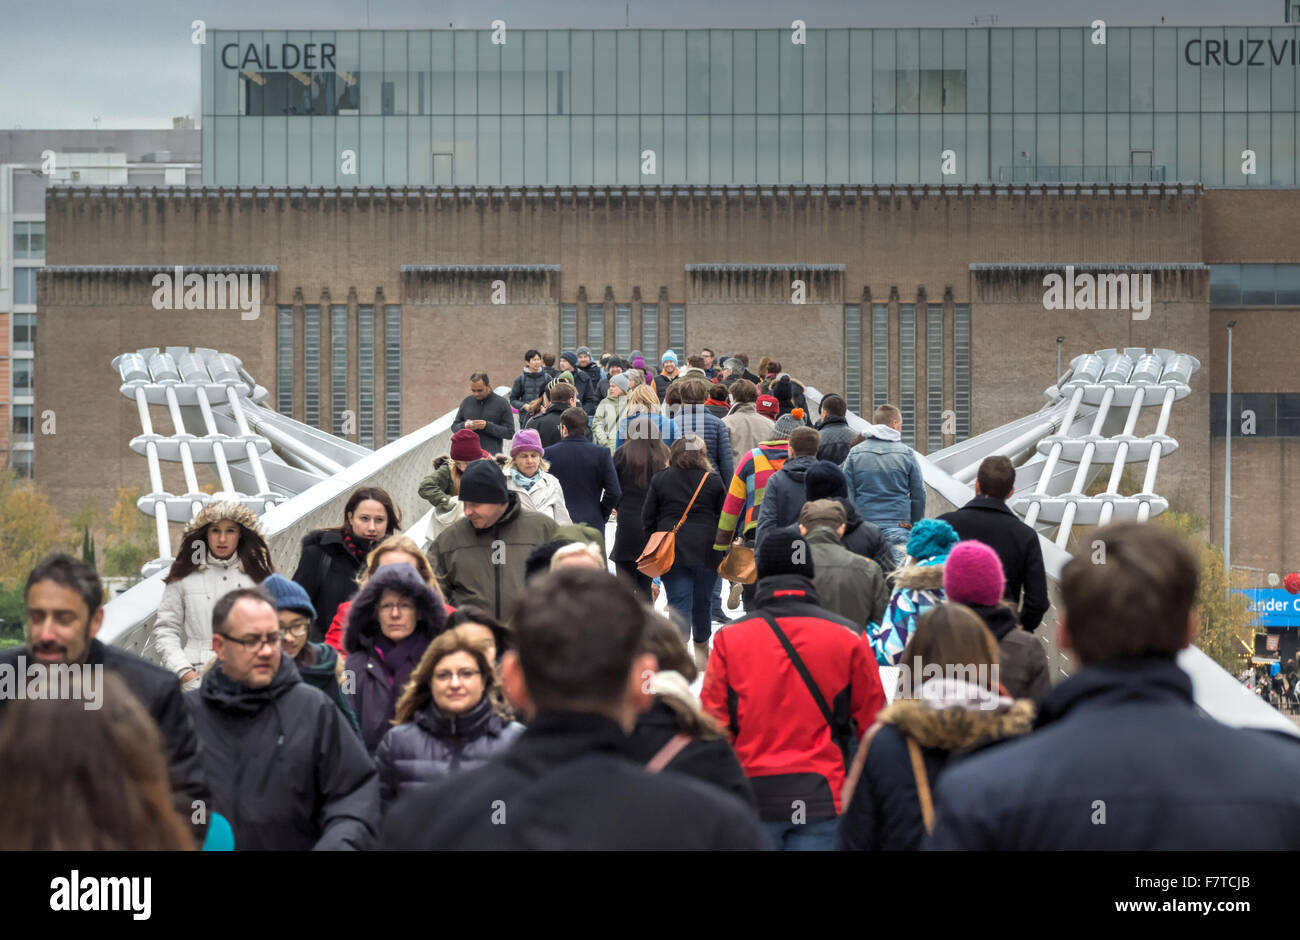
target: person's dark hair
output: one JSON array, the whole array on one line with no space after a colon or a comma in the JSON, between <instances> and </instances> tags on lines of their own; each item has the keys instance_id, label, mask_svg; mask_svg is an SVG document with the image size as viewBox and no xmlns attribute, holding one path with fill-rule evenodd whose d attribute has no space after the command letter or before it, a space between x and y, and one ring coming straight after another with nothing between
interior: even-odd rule
<instances>
[{"instance_id":1,"label":"person's dark hair","mask_svg":"<svg viewBox=\"0 0 1300 940\"><path fill-rule=\"evenodd\" d=\"M619 706L626 691L634 661L642 649L647 617L636 593L608 573L580 567L565 567L535 579L524 594L513 619L519 661L530 698L539 713L559 710L606 713ZM600 617L592 617L593 609L602 612Z\"/></svg>"},{"instance_id":2,"label":"person's dark hair","mask_svg":"<svg viewBox=\"0 0 1300 940\"><path fill-rule=\"evenodd\" d=\"M82 561L64 553L51 553L38 562L28 574L24 589L24 600L34 585L41 581L51 581L65 588L76 592L87 606L88 617L92 617L102 604L103 598L102 584L94 568Z\"/></svg>"},{"instance_id":3,"label":"person's dark hair","mask_svg":"<svg viewBox=\"0 0 1300 940\"><path fill-rule=\"evenodd\" d=\"M470 636L455 629L448 629L441 633L429 644L402 691L395 707L395 715L390 724L398 725L411 721L432 702L432 681L438 662L450 655L459 652L465 652L473 658L483 680L483 697L496 700L495 692L499 683L494 665L489 661L483 646L471 640Z\"/></svg>"},{"instance_id":4,"label":"person's dark hair","mask_svg":"<svg viewBox=\"0 0 1300 940\"><path fill-rule=\"evenodd\" d=\"M575 540L568 538L561 538L535 546L525 560L525 580L530 581L534 575L546 573L549 569L551 560L555 553L565 545L570 544Z\"/></svg>"},{"instance_id":5,"label":"person's dark hair","mask_svg":"<svg viewBox=\"0 0 1300 940\"><path fill-rule=\"evenodd\" d=\"M901 411L894 404L885 403L877 407L873 414L873 423L877 425L889 425L896 421L901 420Z\"/></svg>"},{"instance_id":6,"label":"person's dark hair","mask_svg":"<svg viewBox=\"0 0 1300 940\"><path fill-rule=\"evenodd\" d=\"M459 606L446 619L446 630L466 624L477 624L487 627L493 634L496 640L498 659L506 650L514 648L513 631L502 623L483 607L469 604Z\"/></svg>"},{"instance_id":7,"label":"person's dark hair","mask_svg":"<svg viewBox=\"0 0 1300 940\"><path fill-rule=\"evenodd\" d=\"M553 368L556 360L555 354L551 353L544 353L543 356L544 367Z\"/></svg>"},{"instance_id":8,"label":"person's dark hair","mask_svg":"<svg viewBox=\"0 0 1300 940\"><path fill-rule=\"evenodd\" d=\"M469 380L471 383L476 382L481 382L491 388L491 382L488 373L479 371L471 374Z\"/></svg>"},{"instance_id":9,"label":"person's dark hair","mask_svg":"<svg viewBox=\"0 0 1300 940\"><path fill-rule=\"evenodd\" d=\"M575 397L575 388L566 382L559 382L549 389L549 397L552 403L565 403L573 401Z\"/></svg>"},{"instance_id":10,"label":"person's dark hair","mask_svg":"<svg viewBox=\"0 0 1300 940\"><path fill-rule=\"evenodd\" d=\"M708 380L701 377L692 375L678 384L682 404L701 405L708 400L711 389L711 384Z\"/></svg>"},{"instance_id":11,"label":"person's dark hair","mask_svg":"<svg viewBox=\"0 0 1300 940\"><path fill-rule=\"evenodd\" d=\"M818 450L820 439L820 433L811 427L798 427L792 430L786 442L795 456L815 456Z\"/></svg>"},{"instance_id":12,"label":"person's dark hair","mask_svg":"<svg viewBox=\"0 0 1300 940\"><path fill-rule=\"evenodd\" d=\"M981 494L1004 501L1010 496L1015 483L1015 468L1008 457L995 455L984 459L978 468L977 479Z\"/></svg>"},{"instance_id":13,"label":"person's dark hair","mask_svg":"<svg viewBox=\"0 0 1300 940\"><path fill-rule=\"evenodd\" d=\"M1195 554L1181 535L1157 523L1120 522L1094 529L1078 553L1063 568L1060 585L1071 647L1085 665L1121 658L1174 655L1188 644L1188 623L1199 589L1199 566Z\"/></svg>"},{"instance_id":14,"label":"person's dark hair","mask_svg":"<svg viewBox=\"0 0 1300 940\"><path fill-rule=\"evenodd\" d=\"M821 406L821 410L825 411L828 416L833 417L845 417L847 410L847 405L845 399L836 394L828 394L822 397Z\"/></svg>"},{"instance_id":15,"label":"person's dark hair","mask_svg":"<svg viewBox=\"0 0 1300 940\"><path fill-rule=\"evenodd\" d=\"M778 360L769 360L767 364L767 374L780 374L783 370L781 364Z\"/></svg>"},{"instance_id":16,"label":"person's dark hair","mask_svg":"<svg viewBox=\"0 0 1300 940\"><path fill-rule=\"evenodd\" d=\"M181 580L197 570L206 559L209 548L207 541L207 530L210 526L222 521L234 522L241 529L235 552L243 572L259 584L274 572L269 547L261 534L240 523L237 519L227 517L199 526L190 528L183 534L173 563L164 579L164 584Z\"/></svg>"},{"instance_id":17,"label":"person's dark hair","mask_svg":"<svg viewBox=\"0 0 1300 940\"><path fill-rule=\"evenodd\" d=\"M715 362L717 358L716 353L711 349L706 347L701 350L701 354L706 353L714 357Z\"/></svg>"},{"instance_id":18,"label":"person's dark hair","mask_svg":"<svg viewBox=\"0 0 1300 940\"><path fill-rule=\"evenodd\" d=\"M746 354L742 353L737 353L733 358L739 359L747 369L749 365L749 358Z\"/></svg>"},{"instance_id":19,"label":"person's dark hair","mask_svg":"<svg viewBox=\"0 0 1300 940\"><path fill-rule=\"evenodd\" d=\"M652 609L645 609L646 627L641 652L655 655L660 671L676 671L688 682L694 682L698 675L698 670L687 650L678 627L670 620L659 615ZM697 712L675 696L660 694L658 699L671 709L677 721L678 731L698 740L721 739L725 735L715 720L705 712Z\"/></svg>"},{"instance_id":20,"label":"person's dark hair","mask_svg":"<svg viewBox=\"0 0 1300 940\"><path fill-rule=\"evenodd\" d=\"M758 395L757 386L749 380L741 378L732 383L729 387L729 392L733 401L738 404L747 403L755 403Z\"/></svg>"},{"instance_id":21,"label":"person's dark hair","mask_svg":"<svg viewBox=\"0 0 1300 940\"><path fill-rule=\"evenodd\" d=\"M524 354L523 360L526 364L533 358L541 355L540 351L536 349L529 349Z\"/></svg>"},{"instance_id":22,"label":"person's dark hair","mask_svg":"<svg viewBox=\"0 0 1300 940\"><path fill-rule=\"evenodd\" d=\"M685 380L677 380L672 383L666 388L663 401L664 405L669 409L679 409L683 402L682 393ZM676 416L677 411L675 410L670 410L668 414Z\"/></svg>"},{"instance_id":23,"label":"person's dark hair","mask_svg":"<svg viewBox=\"0 0 1300 940\"><path fill-rule=\"evenodd\" d=\"M627 474L638 489L648 489L651 476L668 465L669 451L661 438L647 433L643 435L628 436L617 452L622 455L622 460ZM644 421L648 423L648 419L642 417L632 419Z\"/></svg>"},{"instance_id":24,"label":"person's dark hair","mask_svg":"<svg viewBox=\"0 0 1300 940\"><path fill-rule=\"evenodd\" d=\"M704 361L702 355L688 355L686 360L689 367L704 369Z\"/></svg>"},{"instance_id":25,"label":"person's dark hair","mask_svg":"<svg viewBox=\"0 0 1300 940\"><path fill-rule=\"evenodd\" d=\"M195 850L193 834L175 809L162 737L153 718L116 673L105 670L101 682L102 708L90 709L83 700L69 696L12 702L0 724L0 804L9 809L0 815L0 851ZM33 811L48 806L52 812Z\"/></svg>"},{"instance_id":26,"label":"person's dark hair","mask_svg":"<svg viewBox=\"0 0 1300 940\"><path fill-rule=\"evenodd\" d=\"M715 469L709 459L706 444L700 436L693 434L687 434L673 442L669 450L669 465L674 468L685 469L699 469L711 472Z\"/></svg>"},{"instance_id":27,"label":"person's dark hair","mask_svg":"<svg viewBox=\"0 0 1300 940\"><path fill-rule=\"evenodd\" d=\"M358 505L365 500L374 500L384 506L388 518L385 536L390 535L401 528L400 515L391 496L383 488L371 486L357 488L350 496L345 506L343 524L339 526L339 531L344 531L348 528L347 517L353 513Z\"/></svg>"},{"instance_id":28,"label":"person's dark hair","mask_svg":"<svg viewBox=\"0 0 1300 940\"><path fill-rule=\"evenodd\" d=\"M916 658L920 658L920 671L912 677L913 691L918 690L926 667L934 664L947 676L949 667L958 667L974 679L979 666L996 667L1000 662L997 641L982 619L967 606L951 602L944 602L923 614L917 623L916 631L906 645L900 662L915 670ZM985 671L990 692L998 692L995 682L998 673L991 668Z\"/></svg>"},{"instance_id":29,"label":"person's dark hair","mask_svg":"<svg viewBox=\"0 0 1300 940\"><path fill-rule=\"evenodd\" d=\"M249 599L263 602L275 609L275 602L266 590L260 587L246 587L230 591L218 598L213 608L212 619L212 629L214 634L224 635L230 613L233 608L240 600Z\"/></svg>"},{"instance_id":30,"label":"person's dark hair","mask_svg":"<svg viewBox=\"0 0 1300 940\"><path fill-rule=\"evenodd\" d=\"M563 427L571 437L579 437L584 436L589 425L589 420L585 411L577 407L572 407L562 412L561 421Z\"/></svg>"}]
</instances>

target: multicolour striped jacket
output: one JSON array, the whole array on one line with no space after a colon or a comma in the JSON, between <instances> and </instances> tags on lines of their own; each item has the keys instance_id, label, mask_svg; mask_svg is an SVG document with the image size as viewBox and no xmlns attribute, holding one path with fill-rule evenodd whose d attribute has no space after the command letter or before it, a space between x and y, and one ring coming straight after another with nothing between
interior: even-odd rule
<instances>
[{"instance_id":1,"label":"multicolour striped jacket","mask_svg":"<svg viewBox=\"0 0 1300 940\"><path fill-rule=\"evenodd\" d=\"M733 541L742 516L744 520L743 534L746 538L756 529L758 513L767 483L771 476L782 467L788 456L788 443L784 440L763 441L742 456L735 469L719 520L714 549L718 551L728 551Z\"/></svg>"}]
</instances>

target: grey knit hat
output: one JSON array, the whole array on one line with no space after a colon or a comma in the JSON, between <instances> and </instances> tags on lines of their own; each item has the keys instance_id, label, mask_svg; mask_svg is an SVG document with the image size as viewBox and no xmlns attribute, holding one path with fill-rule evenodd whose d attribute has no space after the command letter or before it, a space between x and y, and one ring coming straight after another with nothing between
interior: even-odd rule
<instances>
[{"instance_id":1,"label":"grey knit hat","mask_svg":"<svg viewBox=\"0 0 1300 940\"><path fill-rule=\"evenodd\" d=\"M788 439L791 432L797 428L802 426L802 423L791 414L787 414L779 417L775 423L773 433L773 439Z\"/></svg>"},{"instance_id":2,"label":"grey knit hat","mask_svg":"<svg viewBox=\"0 0 1300 940\"><path fill-rule=\"evenodd\" d=\"M630 378L627 374L619 373L609 378L610 385L616 386L625 393L629 392L630 384Z\"/></svg>"}]
</instances>

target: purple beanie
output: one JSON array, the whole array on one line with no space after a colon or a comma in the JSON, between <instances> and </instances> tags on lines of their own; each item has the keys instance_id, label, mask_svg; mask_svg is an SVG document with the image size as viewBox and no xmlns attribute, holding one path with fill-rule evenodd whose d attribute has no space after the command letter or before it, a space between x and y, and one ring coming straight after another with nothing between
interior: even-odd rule
<instances>
[{"instance_id":1,"label":"purple beanie","mask_svg":"<svg viewBox=\"0 0 1300 940\"><path fill-rule=\"evenodd\" d=\"M509 453L512 458L525 451L534 451L542 455L544 451L539 434L535 429L523 429L516 433L512 439Z\"/></svg>"},{"instance_id":2,"label":"purple beanie","mask_svg":"<svg viewBox=\"0 0 1300 940\"><path fill-rule=\"evenodd\" d=\"M943 584L946 599L953 602L986 606L996 605L1002 597L1005 586L1005 577L999 556L988 545L976 540L964 540L957 543L948 554L944 567Z\"/></svg>"}]
</instances>

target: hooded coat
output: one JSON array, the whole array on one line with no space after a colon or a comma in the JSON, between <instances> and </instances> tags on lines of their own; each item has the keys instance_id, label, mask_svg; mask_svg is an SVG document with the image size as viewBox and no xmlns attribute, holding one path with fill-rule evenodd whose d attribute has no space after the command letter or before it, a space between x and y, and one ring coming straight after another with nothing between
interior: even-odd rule
<instances>
[{"instance_id":1,"label":"hooded coat","mask_svg":"<svg viewBox=\"0 0 1300 940\"><path fill-rule=\"evenodd\" d=\"M914 451L903 442L899 432L885 425L878 425L871 428L866 439L850 450L842 465L849 496L863 518L881 527L895 527L902 523L913 523L924 517L926 494L921 470Z\"/></svg>"},{"instance_id":2,"label":"hooded coat","mask_svg":"<svg viewBox=\"0 0 1300 940\"><path fill-rule=\"evenodd\" d=\"M422 479L418 489L419 496L427 501L441 514L451 508L456 497L452 490L452 474L453 462L449 455L441 455L433 460L433 471Z\"/></svg>"},{"instance_id":3,"label":"hooded coat","mask_svg":"<svg viewBox=\"0 0 1300 940\"><path fill-rule=\"evenodd\" d=\"M203 766L213 794L213 806L230 822L238 849L286 851L323 850L364 850L371 847L379 825L380 811L377 775L368 754L339 709L324 694L304 683L292 661L281 655L279 668L267 687L253 688L229 679L220 667L211 669L204 675L200 689L187 697L202 746Z\"/></svg>"},{"instance_id":4,"label":"hooded coat","mask_svg":"<svg viewBox=\"0 0 1300 940\"><path fill-rule=\"evenodd\" d=\"M975 748L1029 732L1035 715L1031 702L989 698L948 707L920 699L900 700L880 712L877 719L881 726L869 742L863 770L839 824L836 848L842 851L913 851L920 848L925 832L917 782L910 758L908 739L915 740L920 747L928 785L933 793L936 779L950 761ZM979 707L996 703L996 708Z\"/></svg>"},{"instance_id":5,"label":"hooded coat","mask_svg":"<svg viewBox=\"0 0 1300 940\"><path fill-rule=\"evenodd\" d=\"M526 559L534 549L556 538L557 523L551 517L523 508L517 493L508 493L506 509L494 525L484 530L476 529L468 518L460 518L437 536L429 553L439 585L447 602L456 607L473 604L483 607L500 620L509 621L524 591Z\"/></svg>"},{"instance_id":6,"label":"hooded coat","mask_svg":"<svg viewBox=\"0 0 1300 940\"><path fill-rule=\"evenodd\" d=\"M880 566L882 573L888 574L895 570L896 566L891 549L879 527L862 519L852 502L846 497L836 498L845 511L846 517L846 529L841 541L844 547L855 553L874 561Z\"/></svg>"},{"instance_id":7,"label":"hooded coat","mask_svg":"<svg viewBox=\"0 0 1300 940\"><path fill-rule=\"evenodd\" d=\"M894 586L883 620L867 631L879 665L897 665L908 642L915 631L918 620L926 612L944 601L943 583L945 555L897 569L892 576Z\"/></svg>"},{"instance_id":8,"label":"hooded coat","mask_svg":"<svg viewBox=\"0 0 1300 940\"><path fill-rule=\"evenodd\" d=\"M605 395L596 409L592 425L594 439L596 443L609 449L612 456L615 451L619 423L626 410L628 398L626 393L616 397Z\"/></svg>"},{"instance_id":9,"label":"hooded coat","mask_svg":"<svg viewBox=\"0 0 1300 940\"><path fill-rule=\"evenodd\" d=\"M1003 604L988 606L965 602L985 623L999 644L1000 680L1012 697L1037 700L1051 689L1050 671L1043 643L1032 633L1020 628L1015 609Z\"/></svg>"},{"instance_id":10,"label":"hooded coat","mask_svg":"<svg viewBox=\"0 0 1300 940\"><path fill-rule=\"evenodd\" d=\"M179 580L165 584L149 643L151 651L160 665L179 678L191 670L201 673L212 657L212 613L217 599L230 591L255 585L253 578L244 571L238 550L227 559L219 559L207 554L198 568ZM247 532L261 538L261 528L256 516L241 503L216 502L204 507L186 529L179 544L178 552L191 552L191 542L202 537L209 526L221 521L232 521ZM196 678L183 686L186 690L197 688L200 680Z\"/></svg>"},{"instance_id":11,"label":"hooded coat","mask_svg":"<svg viewBox=\"0 0 1300 940\"><path fill-rule=\"evenodd\" d=\"M388 729L407 679L429 644L445 628L446 610L441 600L409 564L381 565L362 587L350 609L343 643L347 654L345 669L353 676L352 689L346 692L348 703L356 715L367 750L373 753ZM395 644L382 635L378 606L385 590L391 590L411 599L415 606L416 626L412 634Z\"/></svg>"},{"instance_id":12,"label":"hooded coat","mask_svg":"<svg viewBox=\"0 0 1300 940\"><path fill-rule=\"evenodd\" d=\"M805 539L813 564L813 581L822 606L855 624L855 632L862 634L868 624L879 622L887 607L890 595L884 576L876 563L844 548L835 530L825 526L817 526L808 532Z\"/></svg>"},{"instance_id":13,"label":"hooded coat","mask_svg":"<svg viewBox=\"0 0 1300 940\"><path fill-rule=\"evenodd\" d=\"M935 792L935 829L926 848L985 851L1227 851L1294 850L1300 843L1300 791L1289 783L1300 778L1300 744L1291 735L1230 727L1209 718L1195 705L1191 680L1170 655L1114 660L1087 666L1056 687L1039 704L1034 733L972 756L945 771ZM1108 825L1097 824L1099 806L1104 806Z\"/></svg>"},{"instance_id":14,"label":"hooded coat","mask_svg":"<svg viewBox=\"0 0 1300 940\"><path fill-rule=\"evenodd\" d=\"M480 766L509 747L524 729L522 724L505 719L494 711L492 702L486 694L476 706L459 716L443 713L432 701L409 721L388 729L374 755L379 774L381 799L385 808L400 794L450 774Z\"/></svg>"},{"instance_id":15,"label":"hooded coat","mask_svg":"<svg viewBox=\"0 0 1300 940\"><path fill-rule=\"evenodd\" d=\"M562 439L562 434L560 429L563 412L578 404L576 400L570 403L552 402L547 409L530 419L526 427L537 431L543 448L548 447Z\"/></svg>"},{"instance_id":16,"label":"hooded coat","mask_svg":"<svg viewBox=\"0 0 1300 940\"><path fill-rule=\"evenodd\" d=\"M724 488L729 484L735 470L735 461L728 429L723 421L709 412L704 405L694 404L686 404L681 406L676 419L684 434L694 434L699 436L705 441L709 459L721 478Z\"/></svg>"},{"instance_id":17,"label":"hooded coat","mask_svg":"<svg viewBox=\"0 0 1300 940\"><path fill-rule=\"evenodd\" d=\"M765 491L757 516L756 540L761 540L769 528L782 528L798 523L800 512L806 501L805 479L808 469L818 462L816 456L802 456L787 459L780 468L767 482Z\"/></svg>"}]
</instances>

